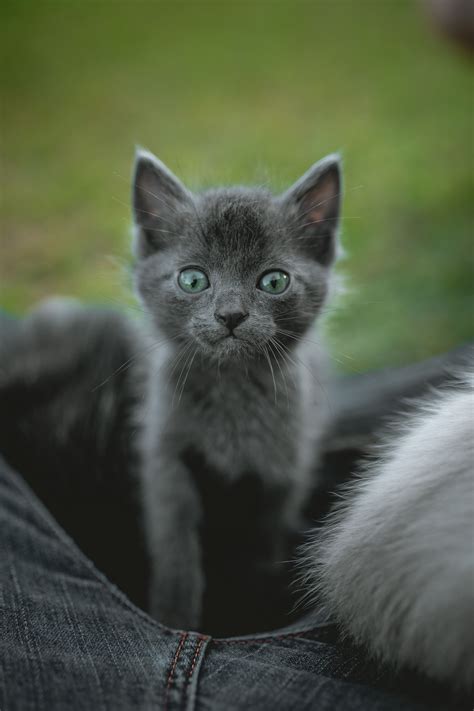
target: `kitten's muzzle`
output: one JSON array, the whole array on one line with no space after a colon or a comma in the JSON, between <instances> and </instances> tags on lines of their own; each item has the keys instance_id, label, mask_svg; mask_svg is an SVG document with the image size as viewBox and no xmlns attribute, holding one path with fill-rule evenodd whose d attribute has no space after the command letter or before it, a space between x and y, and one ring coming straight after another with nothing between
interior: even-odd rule
<instances>
[{"instance_id":1,"label":"kitten's muzzle","mask_svg":"<svg viewBox=\"0 0 474 711\"><path fill-rule=\"evenodd\" d=\"M241 311L216 311L214 314L216 320L220 323L228 328L231 335L235 328L249 317L249 313Z\"/></svg>"}]
</instances>

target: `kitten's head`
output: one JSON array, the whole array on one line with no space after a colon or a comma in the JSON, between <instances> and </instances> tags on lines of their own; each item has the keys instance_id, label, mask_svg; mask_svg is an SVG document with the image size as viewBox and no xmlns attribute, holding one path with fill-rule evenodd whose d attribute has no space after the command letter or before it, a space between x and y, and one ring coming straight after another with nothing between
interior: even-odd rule
<instances>
[{"instance_id":1,"label":"kitten's head","mask_svg":"<svg viewBox=\"0 0 474 711\"><path fill-rule=\"evenodd\" d=\"M162 335L180 344L191 341L203 355L222 360L255 356L264 352L268 345L276 356L281 350L279 343L290 349L314 321L326 297L331 266L335 255L341 191L339 156L329 156L316 164L284 194L276 196L261 188L224 188L193 194L157 159L148 152L138 151L136 159L133 186L133 204L135 225L136 285L140 297Z\"/></svg>"}]
</instances>

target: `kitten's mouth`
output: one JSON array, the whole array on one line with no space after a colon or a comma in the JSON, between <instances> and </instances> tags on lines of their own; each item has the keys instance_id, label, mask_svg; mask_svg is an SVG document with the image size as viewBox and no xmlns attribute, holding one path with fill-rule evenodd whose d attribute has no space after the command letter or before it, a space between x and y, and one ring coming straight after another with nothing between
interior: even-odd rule
<instances>
[{"instance_id":1,"label":"kitten's mouth","mask_svg":"<svg viewBox=\"0 0 474 711\"><path fill-rule=\"evenodd\" d=\"M253 349L248 340L234 333L230 332L209 344L212 354L220 359L223 358L240 358L246 356L251 356Z\"/></svg>"},{"instance_id":2,"label":"kitten's mouth","mask_svg":"<svg viewBox=\"0 0 474 711\"><path fill-rule=\"evenodd\" d=\"M212 359L216 359L220 361L253 358L259 350L251 338L248 338L247 334L240 334L231 331L225 334L196 335L196 340L202 349L202 353Z\"/></svg>"},{"instance_id":3,"label":"kitten's mouth","mask_svg":"<svg viewBox=\"0 0 474 711\"><path fill-rule=\"evenodd\" d=\"M217 343L218 347L221 344L226 347L229 346L233 345L232 346L238 342L242 343L245 341L232 333L230 333L220 339Z\"/></svg>"}]
</instances>

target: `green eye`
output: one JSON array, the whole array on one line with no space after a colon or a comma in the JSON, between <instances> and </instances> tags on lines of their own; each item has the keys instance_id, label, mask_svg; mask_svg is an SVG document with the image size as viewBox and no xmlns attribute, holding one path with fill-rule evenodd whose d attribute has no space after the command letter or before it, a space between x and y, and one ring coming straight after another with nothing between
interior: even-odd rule
<instances>
[{"instance_id":1,"label":"green eye","mask_svg":"<svg viewBox=\"0 0 474 711\"><path fill-rule=\"evenodd\" d=\"M278 295L285 291L289 283L289 276L286 272L280 271L271 271L263 275L260 279L258 284L258 288L270 294Z\"/></svg>"},{"instance_id":2,"label":"green eye","mask_svg":"<svg viewBox=\"0 0 474 711\"><path fill-rule=\"evenodd\" d=\"M190 268L182 270L178 277L178 282L183 291L193 294L201 292L209 287L209 281L205 273L197 269Z\"/></svg>"}]
</instances>

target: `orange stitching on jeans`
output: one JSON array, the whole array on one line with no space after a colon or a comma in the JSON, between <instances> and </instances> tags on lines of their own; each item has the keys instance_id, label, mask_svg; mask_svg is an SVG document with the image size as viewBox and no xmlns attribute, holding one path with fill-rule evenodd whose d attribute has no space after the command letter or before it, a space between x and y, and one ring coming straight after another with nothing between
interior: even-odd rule
<instances>
[{"instance_id":1,"label":"orange stitching on jeans","mask_svg":"<svg viewBox=\"0 0 474 711\"><path fill-rule=\"evenodd\" d=\"M202 635L199 636L199 641L193 658L191 666L188 673L188 681L190 680L194 671L200 651L204 643L209 637Z\"/></svg>"},{"instance_id":2,"label":"orange stitching on jeans","mask_svg":"<svg viewBox=\"0 0 474 711\"><path fill-rule=\"evenodd\" d=\"M165 710L167 708L169 692L172 685L174 674L178 660L184 644L188 636L188 632L184 632L180 634L180 641L177 648L172 662L167 680L167 683L165 691L164 708Z\"/></svg>"}]
</instances>

